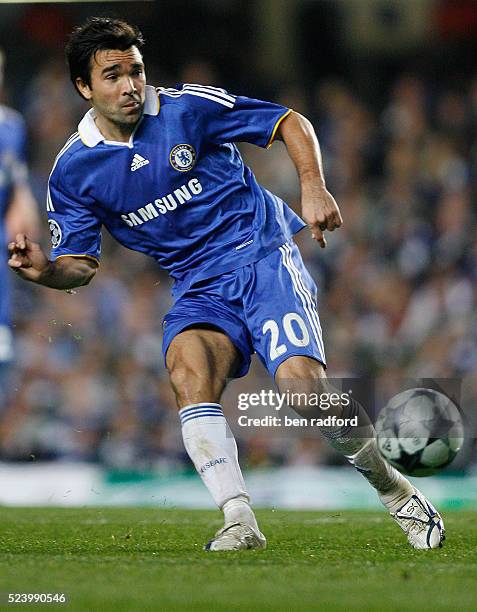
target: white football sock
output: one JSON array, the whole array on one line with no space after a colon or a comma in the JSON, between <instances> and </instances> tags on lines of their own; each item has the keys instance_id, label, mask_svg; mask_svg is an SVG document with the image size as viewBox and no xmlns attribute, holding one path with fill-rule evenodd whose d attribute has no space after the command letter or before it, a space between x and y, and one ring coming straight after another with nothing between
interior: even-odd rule
<instances>
[{"instance_id":1,"label":"white football sock","mask_svg":"<svg viewBox=\"0 0 477 612\"><path fill-rule=\"evenodd\" d=\"M413 488L409 481L385 460L381 455L377 447L375 430L362 406L352 399L350 405L343 410L342 418L349 418L358 417L358 428L347 426L340 428L321 428L322 432L329 441L332 447L343 454L348 460L368 481L377 491L380 499L390 512L394 512L401 507L404 503L413 493Z\"/></svg>"},{"instance_id":2,"label":"white football sock","mask_svg":"<svg viewBox=\"0 0 477 612\"><path fill-rule=\"evenodd\" d=\"M248 498L242 498L238 497L230 500L224 504L223 509L225 524L236 523L243 523L249 525L256 533L260 533L255 516L250 506Z\"/></svg>"},{"instance_id":3,"label":"white football sock","mask_svg":"<svg viewBox=\"0 0 477 612\"><path fill-rule=\"evenodd\" d=\"M244 522L258 531L257 523L249 504L249 498L238 461L238 456L236 442L223 414L220 404L212 403L200 403L184 407L179 412L182 428L182 434L185 447L195 467L218 507L224 511L225 522Z\"/></svg>"},{"instance_id":4,"label":"white football sock","mask_svg":"<svg viewBox=\"0 0 477 612\"><path fill-rule=\"evenodd\" d=\"M355 455L346 457L350 462L368 481L377 491L380 499L390 512L395 512L401 507L413 493L413 488L409 481L380 455L375 438L365 441L364 446Z\"/></svg>"}]
</instances>

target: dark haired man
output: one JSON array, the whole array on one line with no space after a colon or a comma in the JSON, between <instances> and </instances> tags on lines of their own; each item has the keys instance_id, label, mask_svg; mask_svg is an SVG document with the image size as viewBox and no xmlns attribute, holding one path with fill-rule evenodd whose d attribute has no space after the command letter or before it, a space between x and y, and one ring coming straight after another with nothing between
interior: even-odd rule
<instances>
[{"instance_id":1,"label":"dark haired man","mask_svg":"<svg viewBox=\"0 0 477 612\"><path fill-rule=\"evenodd\" d=\"M71 78L79 93L93 105L56 158L50 179L47 206L53 245L52 262L46 258L39 246L20 234L10 246L10 266L25 279L54 288L67 289L87 284L97 271L100 253L100 231L103 224L120 243L154 257L173 277L175 304L164 320L163 352L177 400L185 448L223 515L226 523L205 548L214 551L265 547L266 541L258 527L238 463L236 444L223 416L220 400L227 378L246 375L252 354L255 350L282 390L290 380L325 384L325 359L321 329L315 303L316 288L291 237L306 225L277 197L259 185L242 160L234 142L244 141L268 148L277 137L284 141L301 180L302 214L315 240L325 247L324 230L332 231L342 224L339 208L325 186L319 146L311 124L301 115L279 105L229 94L215 87L187 84L178 89L147 87L141 50L143 40L137 29L121 21L95 17L73 32L67 47ZM372 426L367 422L356 437L347 426L322 430L334 447L344 453L379 492L380 497L416 548L436 548L443 537L443 521L424 497L402 476L383 461L377 450ZM353 401L348 414L365 420L361 407Z\"/></svg>"},{"instance_id":2,"label":"dark haired man","mask_svg":"<svg viewBox=\"0 0 477 612\"><path fill-rule=\"evenodd\" d=\"M38 216L37 205L33 197L28 183L26 159L26 129L23 119L19 113L8 107L0 104L0 246L6 250L7 241L20 232L26 232L35 238L38 231ZM0 261L0 412L7 404L12 386L11 375L11 362L13 358L13 340L10 323L10 279L6 261L3 257ZM3 88L3 78L4 56L0 49L0 94Z\"/></svg>"}]
</instances>

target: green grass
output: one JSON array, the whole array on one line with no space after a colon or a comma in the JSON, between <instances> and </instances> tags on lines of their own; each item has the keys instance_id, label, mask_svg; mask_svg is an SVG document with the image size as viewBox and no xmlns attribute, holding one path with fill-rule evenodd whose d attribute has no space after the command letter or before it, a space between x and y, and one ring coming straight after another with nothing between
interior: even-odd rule
<instances>
[{"instance_id":1,"label":"green grass","mask_svg":"<svg viewBox=\"0 0 477 612\"><path fill-rule=\"evenodd\" d=\"M202 545L220 524L220 514L214 512L150 509L23 509L1 508L0 513L0 589L4 604L7 592L65 592L68 598L68 605L55 608L81 610L238 610L247 612L254 610L369 610L475 610L477 577L477 512L449 512L446 516L448 539L443 550L421 552L411 549L397 526L382 512L298 512L263 510L258 512L262 528L268 538L268 550L215 554L201 552Z\"/></svg>"}]
</instances>

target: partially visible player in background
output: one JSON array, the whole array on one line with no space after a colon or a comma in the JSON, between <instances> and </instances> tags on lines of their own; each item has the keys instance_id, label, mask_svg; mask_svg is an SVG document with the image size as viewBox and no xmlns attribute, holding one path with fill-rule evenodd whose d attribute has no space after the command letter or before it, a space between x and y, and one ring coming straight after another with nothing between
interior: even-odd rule
<instances>
[{"instance_id":1,"label":"partially visible player in background","mask_svg":"<svg viewBox=\"0 0 477 612\"><path fill-rule=\"evenodd\" d=\"M0 247L6 253L8 241L19 232L29 232L38 237L39 216L36 203L29 186L26 159L26 129L23 119L19 113L0 103ZM10 316L11 280L6 257L0 257L0 411L6 404L9 391L10 367L13 356L13 346ZM4 54L0 48L0 102L3 100Z\"/></svg>"}]
</instances>

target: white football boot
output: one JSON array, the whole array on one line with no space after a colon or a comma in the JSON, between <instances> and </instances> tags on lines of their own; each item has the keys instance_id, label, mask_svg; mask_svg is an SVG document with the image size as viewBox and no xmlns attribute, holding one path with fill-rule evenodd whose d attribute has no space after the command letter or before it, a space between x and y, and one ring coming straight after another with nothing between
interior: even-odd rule
<instances>
[{"instance_id":1,"label":"white football boot","mask_svg":"<svg viewBox=\"0 0 477 612\"><path fill-rule=\"evenodd\" d=\"M443 520L441 516L428 500L413 486L413 493L409 499L396 511L390 513L393 518L407 535L408 541L415 549L431 549L442 547L442 543L445 539L445 532Z\"/></svg>"},{"instance_id":2,"label":"white football boot","mask_svg":"<svg viewBox=\"0 0 477 612\"><path fill-rule=\"evenodd\" d=\"M233 551L249 549L265 549L267 544L265 536L260 532L256 533L249 525L237 522L238 523L230 523L226 525L215 534L214 538L209 541L204 547L204 551Z\"/></svg>"}]
</instances>

